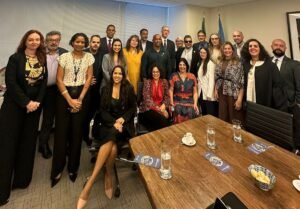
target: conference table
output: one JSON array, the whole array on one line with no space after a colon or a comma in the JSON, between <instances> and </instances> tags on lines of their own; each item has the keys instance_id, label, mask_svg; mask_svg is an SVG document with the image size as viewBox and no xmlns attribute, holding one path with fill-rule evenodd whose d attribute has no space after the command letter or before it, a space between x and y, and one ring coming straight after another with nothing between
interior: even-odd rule
<instances>
[{"instance_id":1,"label":"conference table","mask_svg":"<svg viewBox=\"0 0 300 209\"><path fill-rule=\"evenodd\" d=\"M130 140L130 147L132 152L135 156L140 154L160 157L160 149L162 139L172 150L172 178L167 180L161 179L159 170L152 167L139 164L139 171L145 185L147 193L153 208L164 209L174 209L178 208L182 209L205 208L214 202L217 197L221 197L229 192L233 192L248 208L261 209L300 209L300 193L292 186L292 181L300 176L300 157L281 148L254 135L243 130L242 135L244 142L240 144L233 141L232 137L233 135L232 125L212 116L207 115L146 134L136 137ZM274 188L269 191L264 191L257 187L254 179L248 171L248 166L252 164L257 164L265 167L271 170L277 178ZM227 173L222 172L210 163L203 155L208 152L211 152L230 165L230 169ZM209 122L215 126L217 148L211 151L206 144L206 127ZM255 142L261 142L271 147L264 152L257 154L249 151L247 147ZM191 147L182 144L181 140L186 132L191 132L196 140L196 145Z\"/></svg>"}]
</instances>

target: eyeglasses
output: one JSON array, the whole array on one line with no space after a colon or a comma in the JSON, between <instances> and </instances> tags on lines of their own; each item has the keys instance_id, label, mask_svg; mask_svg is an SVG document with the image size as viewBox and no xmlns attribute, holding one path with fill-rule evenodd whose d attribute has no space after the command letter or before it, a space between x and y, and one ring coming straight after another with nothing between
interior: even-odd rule
<instances>
[{"instance_id":1,"label":"eyeglasses","mask_svg":"<svg viewBox=\"0 0 300 209\"><path fill-rule=\"evenodd\" d=\"M219 38L211 38L211 40L219 40Z\"/></svg>"},{"instance_id":2,"label":"eyeglasses","mask_svg":"<svg viewBox=\"0 0 300 209\"><path fill-rule=\"evenodd\" d=\"M192 40L188 40L190 41L183 41L186 43L192 43Z\"/></svg>"}]
</instances>

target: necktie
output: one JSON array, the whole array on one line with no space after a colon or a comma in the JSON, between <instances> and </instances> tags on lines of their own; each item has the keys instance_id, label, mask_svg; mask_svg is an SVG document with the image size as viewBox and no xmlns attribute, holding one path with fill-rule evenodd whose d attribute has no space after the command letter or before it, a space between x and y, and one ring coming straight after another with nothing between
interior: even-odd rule
<instances>
[{"instance_id":1,"label":"necktie","mask_svg":"<svg viewBox=\"0 0 300 209\"><path fill-rule=\"evenodd\" d=\"M276 65L277 65L279 60L277 58L274 60Z\"/></svg>"},{"instance_id":2,"label":"necktie","mask_svg":"<svg viewBox=\"0 0 300 209\"><path fill-rule=\"evenodd\" d=\"M109 39L108 42L109 42L108 45L108 50L111 51L111 47L112 47L111 43L111 39Z\"/></svg>"},{"instance_id":3,"label":"necktie","mask_svg":"<svg viewBox=\"0 0 300 209\"><path fill-rule=\"evenodd\" d=\"M166 48L167 44L167 40L165 38L164 40L164 48Z\"/></svg>"}]
</instances>

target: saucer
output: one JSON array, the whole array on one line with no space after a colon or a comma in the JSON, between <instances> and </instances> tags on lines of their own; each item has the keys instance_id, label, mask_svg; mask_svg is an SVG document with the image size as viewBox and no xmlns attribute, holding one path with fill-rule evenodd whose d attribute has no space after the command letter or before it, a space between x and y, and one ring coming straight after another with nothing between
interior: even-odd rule
<instances>
[{"instance_id":1,"label":"saucer","mask_svg":"<svg viewBox=\"0 0 300 209\"><path fill-rule=\"evenodd\" d=\"M298 180L293 180L292 183L295 188L300 192L300 180L296 179Z\"/></svg>"},{"instance_id":2,"label":"saucer","mask_svg":"<svg viewBox=\"0 0 300 209\"><path fill-rule=\"evenodd\" d=\"M190 146L194 146L196 144L196 140L192 137L186 137L185 135L182 139L182 143L185 145Z\"/></svg>"}]
</instances>

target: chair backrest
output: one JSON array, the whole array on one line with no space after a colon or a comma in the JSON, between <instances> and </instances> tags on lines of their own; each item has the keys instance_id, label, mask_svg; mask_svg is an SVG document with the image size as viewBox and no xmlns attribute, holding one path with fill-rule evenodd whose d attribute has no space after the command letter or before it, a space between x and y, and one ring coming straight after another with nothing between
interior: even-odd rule
<instances>
[{"instance_id":1,"label":"chair backrest","mask_svg":"<svg viewBox=\"0 0 300 209\"><path fill-rule=\"evenodd\" d=\"M137 104L140 105L140 104L143 99L143 82L141 81L138 82L137 97Z\"/></svg>"},{"instance_id":2,"label":"chair backrest","mask_svg":"<svg viewBox=\"0 0 300 209\"><path fill-rule=\"evenodd\" d=\"M288 149L294 149L293 130L293 115L291 114L274 109L261 105L251 102L247 102L246 127L247 131L248 131L273 143Z\"/></svg>"}]
</instances>

